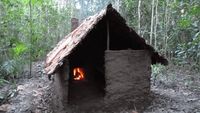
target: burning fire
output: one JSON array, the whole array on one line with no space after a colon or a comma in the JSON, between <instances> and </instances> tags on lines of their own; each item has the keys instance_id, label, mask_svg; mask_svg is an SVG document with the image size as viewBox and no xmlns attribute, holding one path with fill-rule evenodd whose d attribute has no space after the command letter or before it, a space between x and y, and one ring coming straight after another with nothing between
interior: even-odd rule
<instances>
[{"instance_id":1,"label":"burning fire","mask_svg":"<svg viewBox=\"0 0 200 113\"><path fill-rule=\"evenodd\" d=\"M83 80L85 75L84 70L83 68L77 67L73 69L73 79L76 80Z\"/></svg>"}]
</instances>

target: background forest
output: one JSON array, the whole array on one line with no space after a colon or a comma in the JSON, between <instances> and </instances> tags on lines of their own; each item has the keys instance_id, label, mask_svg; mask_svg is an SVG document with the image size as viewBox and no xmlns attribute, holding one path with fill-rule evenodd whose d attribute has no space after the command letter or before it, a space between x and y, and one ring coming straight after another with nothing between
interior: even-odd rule
<instances>
[{"instance_id":1,"label":"background forest","mask_svg":"<svg viewBox=\"0 0 200 113\"><path fill-rule=\"evenodd\" d=\"M81 21L89 16L94 14L105 8L108 3L112 3L113 5L127 21L127 24L134 28L137 33L145 39L147 43L153 46L157 50L168 58L170 62L176 65L182 65L189 64L193 69L200 70L200 0L0 0L0 86L8 80L14 80L14 78L21 76L23 71L28 68L31 76L32 62L39 60L44 60L48 52L54 47L57 42L70 32L71 28L71 18L76 17Z\"/></svg>"}]
</instances>

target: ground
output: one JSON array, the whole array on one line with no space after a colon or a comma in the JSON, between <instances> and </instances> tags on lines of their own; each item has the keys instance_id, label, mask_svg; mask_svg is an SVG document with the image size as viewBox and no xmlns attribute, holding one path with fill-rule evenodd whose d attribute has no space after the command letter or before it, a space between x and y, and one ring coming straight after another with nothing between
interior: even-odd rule
<instances>
[{"instance_id":1,"label":"ground","mask_svg":"<svg viewBox=\"0 0 200 113\"><path fill-rule=\"evenodd\" d=\"M155 85L152 85L152 91L154 95L154 99L150 106L146 109L145 113L200 113L200 82L199 84L200 78L200 73L192 71L191 66L181 67L170 65L168 68L158 75L158 77L155 83Z\"/></svg>"},{"instance_id":2,"label":"ground","mask_svg":"<svg viewBox=\"0 0 200 113\"><path fill-rule=\"evenodd\" d=\"M150 106L149 105L143 113L200 113L200 73L192 70L191 66L185 66L187 67L170 65L168 67L163 69L156 75L154 75L152 87L152 94L153 100ZM44 75L43 70L43 62L36 62L33 66L32 76L28 76L28 72L26 77L20 78L14 86L8 84L0 89L0 96L4 95L5 99L0 100L0 113L53 113L51 102L52 91L51 86L53 82L48 80L48 77ZM136 108L132 110L124 110L119 113L132 113ZM101 113L100 111L95 112Z\"/></svg>"},{"instance_id":3,"label":"ground","mask_svg":"<svg viewBox=\"0 0 200 113\"><path fill-rule=\"evenodd\" d=\"M6 112L4 113L52 113L52 110L50 109L51 103L50 104L51 99L51 97L50 99L52 93L50 93L51 91L51 81L49 81L47 76L44 75L43 70L43 63L41 62L35 62L37 63L33 63L33 65L32 76L29 76L29 72L26 72L24 73L25 77L19 79L16 85L10 87L10 85L8 85L0 90L8 94L11 92L12 97L8 99L8 102L7 102L2 105L4 107L0 107L0 113L4 111ZM4 89L8 89L7 91Z\"/></svg>"}]
</instances>

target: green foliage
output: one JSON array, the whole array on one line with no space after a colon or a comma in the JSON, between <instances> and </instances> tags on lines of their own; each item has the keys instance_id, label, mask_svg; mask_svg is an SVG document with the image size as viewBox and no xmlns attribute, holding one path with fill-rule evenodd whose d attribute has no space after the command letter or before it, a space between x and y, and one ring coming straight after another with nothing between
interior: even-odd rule
<instances>
[{"instance_id":1,"label":"green foliage","mask_svg":"<svg viewBox=\"0 0 200 113\"><path fill-rule=\"evenodd\" d=\"M189 14L196 16L200 16L200 6L196 4L197 5L192 6L190 9Z\"/></svg>"},{"instance_id":2,"label":"green foliage","mask_svg":"<svg viewBox=\"0 0 200 113\"><path fill-rule=\"evenodd\" d=\"M1 79L0 77L0 86L5 85L3 84L8 83L10 82L4 79ZM0 94L0 99L2 99L1 96Z\"/></svg>"},{"instance_id":3,"label":"green foliage","mask_svg":"<svg viewBox=\"0 0 200 113\"><path fill-rule=\"evenodd\" d=\"M186 18L187 19L180 19L178 22L179 27L181 27L183 29L188 28L191 24L192 23L191 20L190 20Z\"/></svg>"},{"instance_id":4,"label":"green foliage","mask_svg":"<svg viewBox=\"0 0 200 113\"><path fill-rule=\"evenodd\" d=\"M157 42L158 49L161 53L165 53L166 55L173 54L165 57L174 57L170 59L176 59L177 64L181 64L181 65L185 64L189 62L194 64L198 66L200 66L200 53L199 55L200 47L199 33L200 29L200 1L198 0L186 1L172 0L168 0L168 4L166 0L159 0L158 7L158 21L157 26L158 24L156 36L157 35L156 43ZM142 17L140 21L141 26L141 30L143 33L144 38L149 42L150 28L151 20L150 22L152 5L148 5L153 1L148 1L150 2L142 2L141 5L141 17ZM122 3L122 9L124 8L123 12L128 21L128 24L130 24L136 27L138 22L136 17L138 13L137 10L137 5L138 5L137 1L128 0L124 0Z\"/></svg>"},{"instance_id":5,"label":"green foliage","mask_svg":"<svg viewBox=\"0 0 200 113\"><path fill-rule=\"evenodd\" d=\"M28 48L26 46L24 43L18 43L17 42L16 47L13 48L14 58L16 56L17 57L21 55L26 52Z\"/></svg>"},{"instance_id":6,"label":"green foliage","mask_svg":"<svg viewBox=\"0 0 200 113\"><path fill-rule=\"evenodd\" d=\"M152 71L152 75L156 75L155 76L160 73L165 69L165 66L158 64L154 65L151 66Z\"/></svg>"},{"instance_id":7,"label":"green foliage","mask_svg":"<svg viewBox=\"0 0 200 113\"><path fill-rule=\"evenodd\" d=\"M0 3L0 78L9 80L11 78L20 76L24 69L28 64L31 61L39 60L44 58L49 50L56 44L59 39L65 36L70 30L70 22L72 7L65 7L62 9L50 0L1 0ZM30 4L33 7L30 9ZM32 12L30 15L30 10Z\"/></svg>"},{"instance_id":8,"label":"green foliage","mask_svg":"<svg viewBox=\"0 0 200 113\"><path fill-rule=\"evenodd\" d=\"M126 20L128 20L128 24L133 27L136 27L137 25L137 19L136 21L137 15L136 16L137 10L137 6L138 2L133 0L124 0L122 3L122 10L121 14L125 17Z\"/></svg>"},{"instance_id":9,"label":"green foliage","mask_svg":"<svg viewBox=\"0 0 200 113\"><path fill-rule=\"evenodd\" d=\"M153 84L155 84L155 82L160 74L166 69L165 66L164 66L160 64L155 64L157 65L152 65L151 67L152 71L152 74L151 75Z\"/></svg>"},{"instance_id":10,"label":"green foliage","mask_svg":"<svg viewBox=\"0 0 200 113\"><path fill-rule=\"evenodd\" d=\"M14 67L16 64L17 63L13 60L9 60L11 61L5 61L2 66L2 68L1 66L2 70L5 70L6 74L7 75L13 73L14 73L15 69Z\"/></svg>"}]
</instances>

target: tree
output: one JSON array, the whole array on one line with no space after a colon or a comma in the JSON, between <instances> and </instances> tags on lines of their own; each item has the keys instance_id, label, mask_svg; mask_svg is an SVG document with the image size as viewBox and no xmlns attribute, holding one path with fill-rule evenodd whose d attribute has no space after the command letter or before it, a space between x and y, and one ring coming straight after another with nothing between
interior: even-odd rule
<instances>
[{"instance_id":1,"label":"tree","mask_svg":"<svg viewBox=\"0 0 200 113\"><path fill-rule=\"evenodd\" d=\"M29 65L31 71L32 62L42 58L43 60L46 55L47 51L51 50L53 46L57 43L59 37L64 37L70 30L70 20L71 16L70 12L72 7L64 7L61 12L61 8L55 8L55 3L50 0L2 0L0 3L0 37L1 35L0 42L0 53L1 51L0 60L0 79L9 79L14 77L18 77L21 73L26 65Z\"/></svg>"},{"instance_id":2,"label":"tree","mask_svg":"<svg viewBox=\"0 0 200 113\"><path fill-rule=\"evenodd\" d=\"M151 25L150 38L150 45L152 45L153 36L153 32L154 18L154 3L155 5L154 0L152 0L152 6L151 10L152 8L151 17Z\"/></svg>"}]
</instances>

